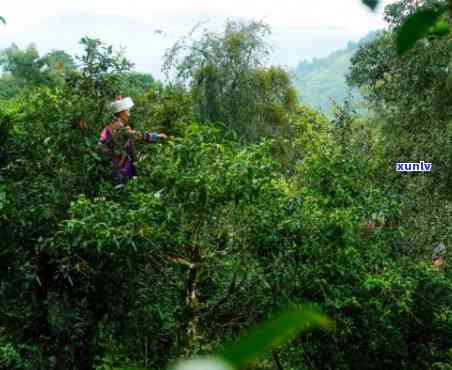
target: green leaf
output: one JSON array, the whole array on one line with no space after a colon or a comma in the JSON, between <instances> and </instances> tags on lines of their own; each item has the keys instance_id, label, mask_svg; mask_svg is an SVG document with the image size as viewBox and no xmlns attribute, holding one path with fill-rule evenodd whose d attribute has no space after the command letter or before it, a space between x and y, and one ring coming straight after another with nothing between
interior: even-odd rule
<instances>
[{"instance_id":1,"label":"green leaf","mask_svg":"<svg viewBox=\"0 0 452 370\"><path fill-rule=\"evenodd\" d=\"M6 25L6 21L4 17L0 16L0 22L1 22L5 25Z\"/></svg>"},{"instance_id":2,"label":"green leaf","mask_svg":"<svg viewBox=\"0 0 452 370\"><path fill-rule=\"evenodd\" d=\"M437 22L440 16L444 13L444 9L440 10L424 9L413 14L408 17L401 26L396 35L396 45L398 54L401 55L408 50L413 47L416 42L427 35L429 31Z\"/></svg>"},{"instance_id":3,"label":"green leaf","mask_svg":"<svg viewBox=\"0 0 452 370\"><path fill-rule=\"evenodd\" d=\"M247 335L243 337L236 343L232 344L219 355L228 362L237 368L241 368L246 365L255 360L261 355L274 347L279 346L287 342L306 330L313 328L331 328L333 325L332 321L315 309L306 307L304 308L294 308L286 310L260 325L254 329Z\"/></svg>"},{"instance_id":4,"label":"green leaf","mask_svg":"<svg viewBox=\"0 0 452 370\"><path fill-rule=\"evenodd\" d=\"M197 358L186 361L181 362L174 367L174 370L235 370L230 364L219 358L211 357L204 358Z\"/></svg>"},{"instance_id":5,"label":"green leaf","mask_svg":"<svg viewBox=\"0 0 452 370\"><path fill-rule=\"evenodd\" d=\"M443 36L450 33L451 31L449 24L445 21L441 20L439 20L429 32L430 35L439 36Z\"/></svg>"},{"instance_id":6,"label":"green leaf","mask_svg":"<svg viewBox=\"0 0 452 370\"><path fill-rule=\"evenodd\" d=\"M375 10L379 2L379 0L361 0L364 5L368 6L371 10Z\"/></svg>"}]
</instances>

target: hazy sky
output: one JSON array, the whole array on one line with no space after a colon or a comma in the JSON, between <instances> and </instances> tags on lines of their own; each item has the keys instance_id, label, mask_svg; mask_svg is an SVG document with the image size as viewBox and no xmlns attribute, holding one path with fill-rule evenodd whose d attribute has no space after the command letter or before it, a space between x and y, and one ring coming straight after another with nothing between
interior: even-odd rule
<instances>
[{"instance_id":1,"label":"hazy sky","mask_svg":"<svg viewBox=\"0 0 452 370\"><path fill-rule=\"evenodd\" d=\"M8 30L0 30L0 38L11 32L24 31L34 23L38 23L51 16L77 13L123 15L136 18L142 22L146 22L156 15L188 15L197 14L248 17L258 19L262 19L273 26L301 27L336 27L356 33L363 33L383 26L382 15L383 6L394 1L390 0L383 0L375 13L371 12L361 4L361 0L204 0L74 0L13 0L1 3L0 14L8 20Z\"/></svg>"},{"instance_id":2,"label":"hazy sky","mask_svg":"<svg viewBox=\"0 0 452 370\"><path fill-rule=\"evenodd\" d=\"M268 40L273 48L270 62L273 64L294 67L302 60L326 56L332 52L345 47L350 40L357 41L372 30L383 28L384 24L382 15L384 6L395 0L382 0L376 12L372 12L358 0L139 0L10 0L0 5L0 15L6 19L7 26L0 25L0 50L15 43L21 47L25 47L32 42L36 43L41 54L54 49L62 49L73 55L81 53L79 41L83 36L95 37L116 47L125 46L127 58L135 63L136 69L160 77L164 51L184 35L199 21L208 21L206 27L217 32L221 31L227 18L250 18L263 21L272 27L273 34ZM163 30L165 34L156 34L155 29Z\"/></svg>"}]
</instances>

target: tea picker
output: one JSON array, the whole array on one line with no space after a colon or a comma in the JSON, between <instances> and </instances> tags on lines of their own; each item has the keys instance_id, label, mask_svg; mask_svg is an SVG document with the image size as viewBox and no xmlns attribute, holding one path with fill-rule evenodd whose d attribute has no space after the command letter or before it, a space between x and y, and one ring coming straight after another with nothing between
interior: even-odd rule
<instances>
[{"instance_id":1,"label":"tea picker","mask_svg":"<svg viewBox=\"0 0 452 370\"><path fill-rule=\"evenodd\" d=\"M109 105L115 116L115 120L104 128L101 133L98 146L106 155L112 164L112 175L117 185L124 184L133 177L136 176L136 170L134 164L134 158L133 147L135 142L143 142L151 144L168 138L166 134L161 133L144 131L140 132L131 128L127 123L130 117L130 109L135 105L130 97L124 98L119 96Z\"/></svg>"},{"instance_id":2,"label":"tea picker","mask_svg":"<svg viewBox=\"0 0 452 370\"><path fill-rule=\"evenodd\" d=\"M437 243L439 244L436 244L433 250L432 259L432 265L437 268L441 268L443 267L446 250L445 244L441 243Z\"/></svg>"}]
</instances>

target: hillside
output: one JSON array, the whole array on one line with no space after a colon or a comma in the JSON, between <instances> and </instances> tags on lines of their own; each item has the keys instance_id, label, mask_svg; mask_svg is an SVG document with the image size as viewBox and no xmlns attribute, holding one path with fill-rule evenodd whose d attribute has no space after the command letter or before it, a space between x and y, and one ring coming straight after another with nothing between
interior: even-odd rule
<instances>
[{"instance_id":1,"label":"hillside","mask_svg":"<svg viewBox=\"0 0 452 370\"><path fill-rule=\"evenodd\" d=\"M349 89L345 81L350 65L350 59L362 43L368 42L376 37L379 31L372 31L357 43L352 41L349 42L346 49L338 50L323 58L314 58L310 61L304 60L300 62L294 71L294 82L300 95L302 102L326 112L331 108L331 98L333 98L338 102L342 102L349 92ZM354 92L355 99L359 99L359 92Z\"/></svg>"}]
</instances>

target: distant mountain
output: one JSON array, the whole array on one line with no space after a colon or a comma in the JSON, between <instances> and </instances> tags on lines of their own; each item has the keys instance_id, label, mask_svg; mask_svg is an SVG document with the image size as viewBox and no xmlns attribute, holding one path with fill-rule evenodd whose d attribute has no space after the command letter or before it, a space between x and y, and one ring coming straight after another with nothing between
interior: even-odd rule
<instances>
[{"instance_id":1,"label":"distant mountain","mask_svg":"<svg viewBox=\"0 0 452 370\"><path fill-rule=\"evenodd\" d=\"M294 82L300 95L301 101L306 104L326 112L330 111L332 97L340 104L350 92L345 80L350 67L350 60L361 44L371 41L377 37L380 31L373 31L357 42L350 41L345 49L338 50L323 58L314 58L310 61L304 60L300 62L294 71ZM353 95L356 99L360 99L359 93L353 90Z\"/></svg>"},{"instance_id":2,"label":"distant mountain","mask_svg":"<svg viewBox=\"0 0 452 370\"><path fill-rule=\"evenodd\" d=\"M14 43L23 48L33 42L41 53L45 53L53 49L61 49L73 55L81 52L78 42L83 36L96 37L118 48L123 45L126 49L126 54L129 59L136 64L136 69L141 72L150 72L159 79L163 53L179 39L184 36L199 22L206 21L201 27L216 32L222 32L227 18L222 15L203 14L155 15L145 22L131 17L112 15L80 14L70 14L62 16L54 16L21 32L8 31L8 27L0 28L0 49L4 49ZM293 68L301 58L306 59L324 57L333 51L346 46L348 40L357 38L361 36L342 29L305 27L272 27L272 33L268 40L274 50L268 62L275 64Z\"/></svg>"}]
</instances>

